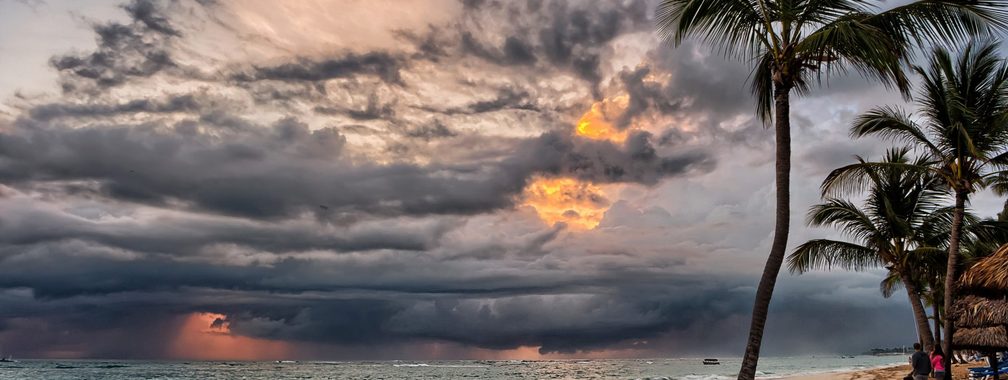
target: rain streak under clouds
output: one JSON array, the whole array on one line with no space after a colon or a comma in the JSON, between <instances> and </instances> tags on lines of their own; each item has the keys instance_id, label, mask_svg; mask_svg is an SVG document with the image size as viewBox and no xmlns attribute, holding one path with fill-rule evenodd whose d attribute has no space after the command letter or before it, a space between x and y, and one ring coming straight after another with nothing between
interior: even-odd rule
<instances>
[{"instance_id":1,"label":"rain streak under clouds","mask_svg":"<svg viewBox=\"0 0 1008 380\"><path fill-rule=\"evenodd\" d=\"M772 134L755 118L746 85L748 70L691 43L672 51L653 37L653 1L508 1L165 1L98 2L88 9L42 1L3 2L1 51L19 57L0 65L6 77L0 84L0 317L0 344L23 356L229 359L644 357L742 352L754 288L772 233ZM783 275L772 309L765 343L767 353L860 352L872 345L899 345L914 339L912 320L904 300L881 298L878 272ZM795 103L794 225L803 225L803 210L816 200L818 182L831 168L850 161L855 154L878 155L882 142L848 140L845 131L853 114L900 97L855 78L839 78L830 88ZM798 228L791 243L830 233ZM15 27L29 34L16 41Z\"/></svg>"}]
</instances>

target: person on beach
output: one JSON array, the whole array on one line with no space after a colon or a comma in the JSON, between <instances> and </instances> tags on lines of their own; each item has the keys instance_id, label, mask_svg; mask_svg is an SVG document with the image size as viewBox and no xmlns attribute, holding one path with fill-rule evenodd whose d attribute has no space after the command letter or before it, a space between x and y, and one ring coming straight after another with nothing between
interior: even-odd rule
<instances>
[{"instance_id":1,"label":"person on beach","mask_svg":"<svg viewBox=\"0 0 1008 380\"><path fill-rule=\"evenodd\" d=\"M944 379L945 369L943 363L943 354L942 350L940 346L935 346L931 351L930 358L930 362L934 372L934 379Z\"/></svg>"},{"instance_id":2,"label":"person on beach","mask_svg":"<svg viewBox=\"0 0 1008 380\"><path fill-rule=\"evenodd\" d=\"M922 345L919 343L914 343L913 347L915 351L910 358L910 364L912 368L910 375L913 380L927 380L931 372L931 361L926 353L922 349Z\"/></svg>"}]
</instances>

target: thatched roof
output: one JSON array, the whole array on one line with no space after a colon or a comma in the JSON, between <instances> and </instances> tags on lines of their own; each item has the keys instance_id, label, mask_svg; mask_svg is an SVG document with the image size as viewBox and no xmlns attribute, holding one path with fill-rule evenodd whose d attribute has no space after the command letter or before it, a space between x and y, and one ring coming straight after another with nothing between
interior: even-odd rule
<instances>
[{"instance_id":1,"label":"thatched roof","mask_svg":"<svg viewBox=\"0 0 1008 380\"><path fill-rule=\"evenodd\" d=\"M972 289L1003 292L1008 293L1008 243L998 248L991 256L981 259L962 275L959 282L960 288L968 292Z\"/></svg>"},{"instance_id":2,"label":"thatched roof","mask_svg":"<svg viewBox=\"0 0 1008 380\"><path fill-rule=\"evenodd\" d=\"M953 341L954 346L958 348L984 350L997 349L995 350L1008 349L1008 243L1000 247L990 256L979 261L963 274L959 283L962 295L953 306L951 314L956 326Z\"/></svg>"},{"instance_id":3,"label":"thatched roof","mask_svg":"<svg viewBox=\"0 0 1008 380\"><path fill-rule=\"evenodd\" d=\"M971 328L956 328L953 338L954 346L959 349L970 349L983 351L993 349L998 350L1008 348L1008 328L1004 324L991 327Z\"/></svg>"},{"instance_id":4,"label":"thatched roof","mask_svg":"<svg viewBox=\"0 0 1008 380\"><path fill-rule=\"evenodd\" d=\"M957 300L953 308L953 317L956 322L956 326L960 328L971 328L992 326L999 325L1008 325L1008 294L999 298L993 297L986 297L974 295L967 295L963 296Z\"/></svg>"}]
</instances>

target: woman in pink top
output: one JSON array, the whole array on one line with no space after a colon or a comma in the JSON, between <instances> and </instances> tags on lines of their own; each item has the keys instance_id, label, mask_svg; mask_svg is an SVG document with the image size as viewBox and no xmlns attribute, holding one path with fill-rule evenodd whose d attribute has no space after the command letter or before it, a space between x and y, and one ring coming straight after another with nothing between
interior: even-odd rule
<instances>
[{"instance_id":1,"label":"woman in pink top","mask_svg":"<svg viewBox=\"0 0 1008 380\"><path fill-rule=\"evenodd\" d=\"M930 357L932 368L934 372L934 379L943 379L945 374L945 369L943 365L943 354L942 350L940 346L936 346L932 351Z\"/></svg>"}]
</instances>

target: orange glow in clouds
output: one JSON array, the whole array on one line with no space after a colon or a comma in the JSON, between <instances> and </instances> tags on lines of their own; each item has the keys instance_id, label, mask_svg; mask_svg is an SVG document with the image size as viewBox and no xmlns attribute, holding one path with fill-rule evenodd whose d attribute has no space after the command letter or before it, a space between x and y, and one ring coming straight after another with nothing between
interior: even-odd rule
<instances>
[{"instance_id":1,"label":"orange glow in clouds","mask_svg":"<svg viewBox=\"0 0 1008 380\"><path fill-rule=\"evenodd\" d=\"M541 220L551 225L561 222L566 223L571 229L590 230L598 226L608 208L609 203L600 187L592 183L569 178L553 178L539 177L533 179L524 190L522 196L525 205L534 207ZM626 140L629 129L620 130L614 124L614 117L620 115L627 107L629 98L625 95L616 97L593 103L590 109L581 116L575 126L574 133L580 137L597 140L607 140L616 144L621 144Z\"/></svg>"},{"instance_id":2,"label":"orange glow in clouds","mask_svg":"<svg viewBox=\"0 0 1008 380\"><path fill-rule=\"evenodd\" d=\"M620 130L613 125L612 121L612 117L621 113L626 108L628 100L628 96L619 96L614 98L593 103L589 111L585 112L577 122L575 132L578 136L598 140L608 140L614 143L621 143L627 139L627 130Z\"/></svg>"},{"instance_id":3,"label":"orange glow in clouds","mask_svg":"<svg viewBox=\"0 0 1008 380\"><path fill-rule=\"evenodd\" d=\"M588 182L584 182L569 178L544 178L540 177L533 180L525 189L523 194L524 204L534 207L540 219L551 225L560 222L566 223L570 228L587 230L595 228L599 224L608 208L608 202L600 188Z\"/></svg>"},{"instance_id":4,"label":"orange glow in clouds","mask_svg":"<svg viewBox=\"0 0 1008 380\"><path fill-rule=\"evenodd\" d=\"M286 359L292 351L290 346L283 342L232 335L228 323L224 322L218 326L213 326L215 320L225 320L225 315L211 313L193 313L186 317L180 328L177 335L168 348L168 353L171 357L180 359L223 360L263 360Z\"/></svg>"}]
</instances>

